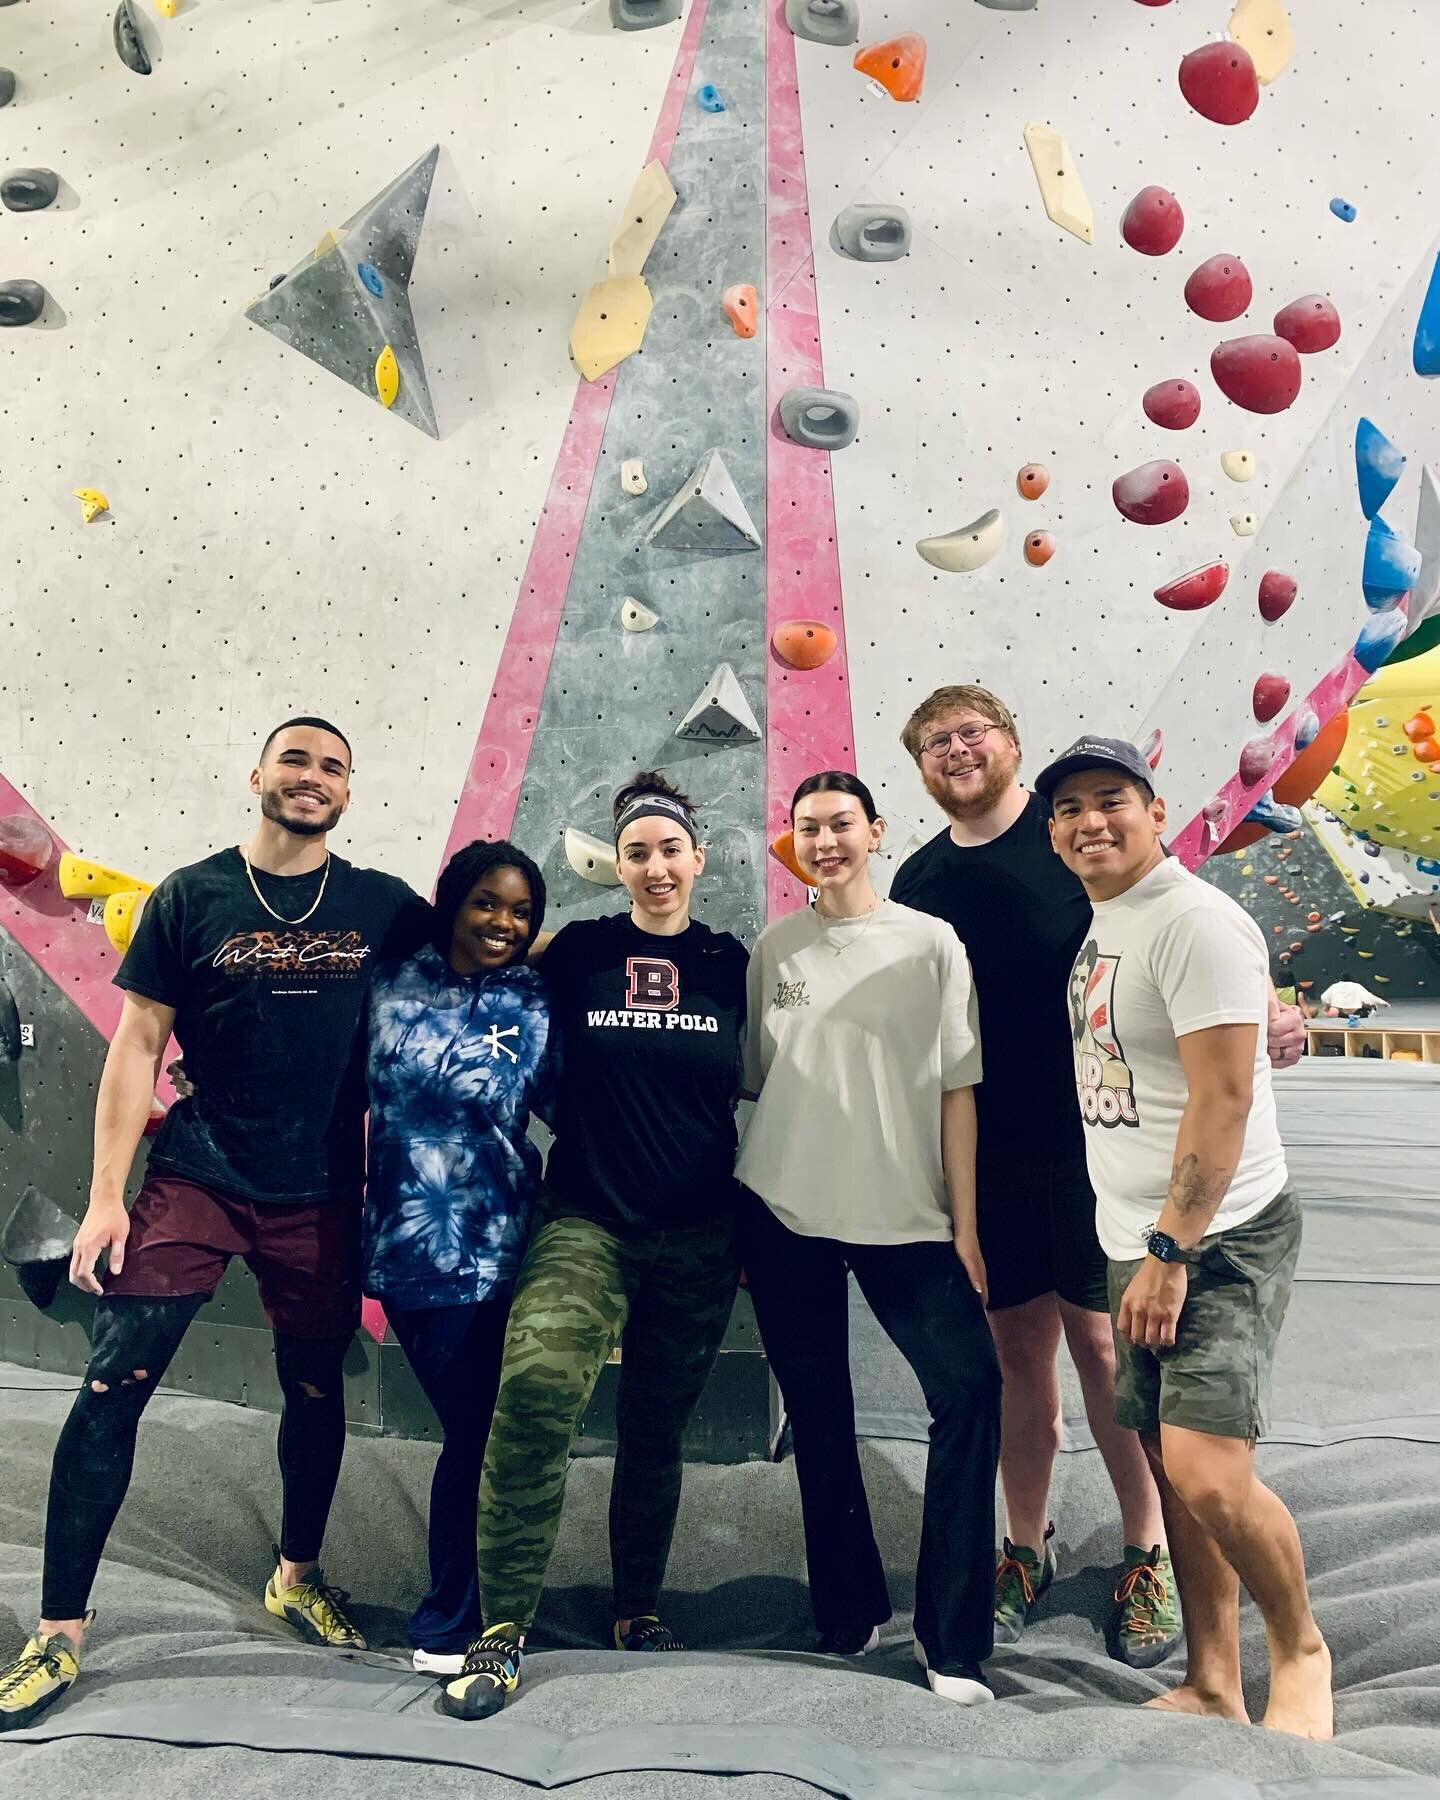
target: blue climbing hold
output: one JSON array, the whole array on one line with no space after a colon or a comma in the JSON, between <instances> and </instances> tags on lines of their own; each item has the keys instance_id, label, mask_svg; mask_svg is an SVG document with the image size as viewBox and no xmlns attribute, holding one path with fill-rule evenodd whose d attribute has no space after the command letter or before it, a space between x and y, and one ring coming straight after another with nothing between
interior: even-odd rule
<instances>
[{"instance_id":1,"label":"blue climbing hold","mask_svg":"<svg viewBox=\"0 0 1440 1800\"><path fill-rule=\"evenodd\" d=\"M1423 559L1421 552L1378 515L1371 522L1366 544L1362 573L1362 586L1366 603L1375 611L1387 610L1414 585L1420 574Z\"/></svg>"},{"instance_id":2,"label":"blue climbing hold","mask_svg":"<svg viewBox=\"0 0 1440 1800\"><path fill-rule=\"evenodd\" d=\"M710 113L719 113L726 110L726 104L716 87L710 83L705 83L697 91L696 100L701 109Z\"/></svg>"},{"instance_id":3,"label":"blue climbing hold","mask_svg":"<svg viewBox=\"0 0 1440 1800\"><path fill-rule=\"evenodd\" d=\"M357 273L362 283L373 296L382 297L384 290L383 280L377 270L369 262L358 262Z\"/></svg>"},{"instance_id":4,"label":"blue climbing hold","mask_svg":"<svg viewBox=\"0 0 1440 1800\"><path fill-rule=\"evenodd\" d=\"M1440 376L1440 258L1437 259L1415 328L1412 355L1414 368L1417 374L1429 378Z\"/></svg>"},{"instance_id":5,"label":"blue climbing hold","mask_svg":"<svg viewBox=\"0 0 1440 1800\"><path fill-rule=\"evenodd\" d=\"M1404 636L1407 625L1407 617L1396 609L1376 613L1366 621L1354 645L1352 653L1356 662L1369 673L1375 672L1386 660L1389 654Z\"/></svg>"},{"instance_id":6,"label":"blue climbing hold","mask_svg":"<svg viewBox=\"0 0 1440 1800\"><path fill-rule=\"evenodd\" d=\"M1275 801L1272 793L1267 792L1254 802L1245 817L1245 822L1258 825L1266 830L1278 833L1285 833L1301 829L1304 821L1298 808Z\"/></svg>"},{"instance_id":7,"label":"blue climbing hold","mask_svg":"<svg viewBox=\"0 0 1440 1800\"><path fill-rule=\"evenodd\" d=\"M1368 840L1364 843L1363 850L1365 855L1376 858L1380 857L1381 851L1381 846Z\"/></svg>"},{"instance_id":8,"label":"blue climbing hold","mask_svg":"<svg viewBox=\"0 0 1440 1800\"><path fill-rule=\"evenodd\" d=\"M1353 203L1338 197L1331 200L1330 205L1331 212L1338 218L1347 223L1355 221L1356 215L1356 208Z\"/></svg>"},{"instance_id":9,"label":"blue climbing hold","mask_svg":"<svg viewBox=\"0 0 1440 1800\"><path fill-rule=\"evenodd\" d=\"M1295 733L1294 744L1297 753L1309 747L1318 735L1320 727L1318 717L1313 709L1307 706L1299 716Z\"/></svg>"},{"instance_id":10,"label":"blue climbing hold","mask_svg":"<svg viewBox=\"0 0 1440 1800\"><path fill-rule=\"evenodd\" d=\"M1440 877L1440 861L1431 858L1417 857L1415 865L1418 872L1431 876Z\"/></svg>"},{"instance_id":11,"label":"blue climbing hold","mask_svg":"<svg viewBox=\"0 0 1440 1800\"><path fill-rule=\"evenodd\" d=\"M1365 517L1373 521L1398 482L1408 459L1368 418L1361 417L1356 427L1355 446L1356 473L1361 507Z\"/></svg>"}]
</instances>

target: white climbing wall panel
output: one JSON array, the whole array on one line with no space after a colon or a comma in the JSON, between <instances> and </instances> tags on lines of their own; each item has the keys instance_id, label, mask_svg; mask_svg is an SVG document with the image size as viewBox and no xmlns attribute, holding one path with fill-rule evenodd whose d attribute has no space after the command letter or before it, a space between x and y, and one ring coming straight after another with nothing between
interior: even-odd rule
<instances>
[{"instance_id":1,"label":"white climbing wall panel","mask_svg":"<svg viewBox=\"0 0 1440 1800\"><path fill-rule=\"evenodd\" d=\"M912 704L942 680L982 679L1015 703L1031 773L1082 728L1142 737L1157 722L1167 737L1162 783L1180 820L1195 812L1233 770L1240 743L1255 732L1249 689L1262 669L1288 675L1298 696L1335 663L1364 620L1358 577L1366 527L1354 495L1354 418L1367 411L1411 459L1386 516L1412 534L1420 463L1440 460L1440 392L1410 371L1410 335L1440 229L1440 192L1427 174L1432 100L1440 70L1440 10L1425 0L1293 0L1296 53L1244 126L1220 128L1190 110L1175 79L1182 55L1225 31L1231 0L1183 0L1155 9L1124 0L1041 0L1033 13L996 13L966 0L864 0L861 42L919 29L930 49L919 105L899 106L850 69L850 53L797 43L827 382L860 400L861 434L832 464L853 684L857 761L903 836L937 826L897 734ZM1304 358L1304 389L1291 410L1265 419L1230 405L1210 380L1208 354L1221 339L1270 330L1277 309L1309 291L1331 295L1344 329L1336 349ZM1093 249L1047 220L1021 135L1028 121L1047 122L1067 137L1096 217ZM885 266L848 262L829 249L829 226L840 206L859 200L903 204L915 225L912 255ZM1158 456L1185 468L1193 495L1184 517L1158 528L1124 522L1109 497L1115 475ZM1242 256L1256 284L1250 310L1233 324L1208 324L1188 311L1180 290L1197 263L1221 251ZM962 526L994 505L1005 514L1006 547L975 573L941 574L915 555L914 540ZM1186 233L1168 257L1146 258L1122 245L1118 222L1132 195L1153 182L1174 191L1186 213ZM1232 569L1226 596L1206 614L1170 613L1151 598L1161 582L1220 556ZM1204 396L1200 421L1188 431L1160 431L1141 412L1143 390L1172 375L1192 379ZM1270 566L1296 575L1301 596L1281 625L1263 626L1254 612L1258 578ZM1051 487L1038 503L1019 499L1014 476L1030 460L1048 465ZM1026 566L1021 540L1037 528L1054 532L1057 552L1045 568ZM1242 485L1221 473L1223 451L1252 450L1258 472ZM1236 537L1231 513L1257 512L1258 534ZM1329 211L1337 195L1358 208L1350 225Z\"/></svg>"},{"instance_id":2,"label":"white climbing wall panel","mask_svg":"<svg viewBox=\"0 0 1440 1800\"><path fill-rule=\"evenodd\" d=\"M355 802L339 844L428 890L463 780L576 385L565 346L578 299L604 272L614 214L643 163L682 27L616 34L601 3L488 5L472 0L182 0L173 21L153 17L165 58L146 80L128 73L112 51L108 8L82 0L26 0L0 10L0 63L19 75L17 99L0 113L0 167L50 165L63 179L61 206L35 215L0 214L0 276L40 279L64 316L55 329L0 332L0 768L76 848L153 878L238 834L250 804L244 784L258 733L296 710L330 715L356 742ZM445 438L436 444L242 318L245 303L436 142L443 146L412 293ZM112 512L86 528L72 488L103 488Z\"/></svg>"}]
</instances>

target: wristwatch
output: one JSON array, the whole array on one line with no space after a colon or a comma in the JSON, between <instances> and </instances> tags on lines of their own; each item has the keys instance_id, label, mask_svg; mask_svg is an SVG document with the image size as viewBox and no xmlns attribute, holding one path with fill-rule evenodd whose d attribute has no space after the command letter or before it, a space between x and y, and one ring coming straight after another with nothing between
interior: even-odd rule
<instances>
[{"instance_id":1,"label":"wristwatch","mask_svg":"<svg viewBox=\"0 0 1440 1800\"><path fill-rule=\"evenodd\" d=\"M1150 1233L1146 1245L1148 1253L1164 1263L1194 1264L1199 1262L1200 1256L1198 1251L1184 1249L1168 1234L1156 1229Z\"/></svg>"}]
</instances>

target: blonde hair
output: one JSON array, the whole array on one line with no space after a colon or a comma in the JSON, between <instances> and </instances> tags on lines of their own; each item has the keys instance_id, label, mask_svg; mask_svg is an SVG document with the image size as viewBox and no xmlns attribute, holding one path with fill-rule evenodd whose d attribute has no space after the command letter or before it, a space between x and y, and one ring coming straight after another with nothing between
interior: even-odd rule
<instances>
[{"instance_id":1,"label":"blonde hair","mask_svg":"<svg viewBox=\"0 0 1440 1800\"><path fill-rule=\"evenodd\" d=\"M1005 703L989 690L973 683L941 687L930 694L913 712L901 732L901 742L914 761L919 762L923 743L935 721L946 714L963 708L976 712L1010 736L1019 752L1021 745L1014 717Z\"/></svg>"}]
</instances>

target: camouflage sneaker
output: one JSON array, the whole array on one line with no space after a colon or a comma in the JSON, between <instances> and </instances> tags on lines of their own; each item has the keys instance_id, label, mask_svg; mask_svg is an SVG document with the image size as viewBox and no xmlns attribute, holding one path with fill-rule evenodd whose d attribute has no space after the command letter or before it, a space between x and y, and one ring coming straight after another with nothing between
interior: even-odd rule
<instances>
[{"instance_id":1,"label":"camouflage sneaker","mask_svg":"<svg viewBox=\"0 0 1440 1800\"><path fill-rule=\"evenodd\" d=\"M266 1611L288 1623L308 1642L346 1650L366 1650L367 1640L345 1611L349 1593L325 1584L322 1571L316 1566L303 1582L284 1588L278 1586L278 1569L268 1582L263 1596Z\"/></svg>"},{"instance_id":2,"label":"camouflage sneaker","mask_svg":"<svg viewBox=\"0 0 1440 1800\"><path fill-rule=\"evenodd\" d=\"M1129 1544L1125 1548L1126 1570L1114 1593L1115 1605L1107 1635L1109 1656L1132 1668L1150 1668L1164 1660L1179 1643L1182 1633L1172 1566L1166 1550L1156 1545L1149 1552Z\"/></svg>"},{"instance_id":3,"label":"camouflage sneaker","mask_svg":"<svg viewBox=\"0 0 1440 1800\"><path fill-rule=\"evenodd\" d=\"M1009 1644L1018 1641L1038 1602L1054 1578L1058 1560L1050 1544L1055 1528L1052 1522L1047 1528L1039 1551L1004 1539L1002 1555L997 1564L995 1579L994 1635L996 1644Z\"/></svg>"}]
</instances>

